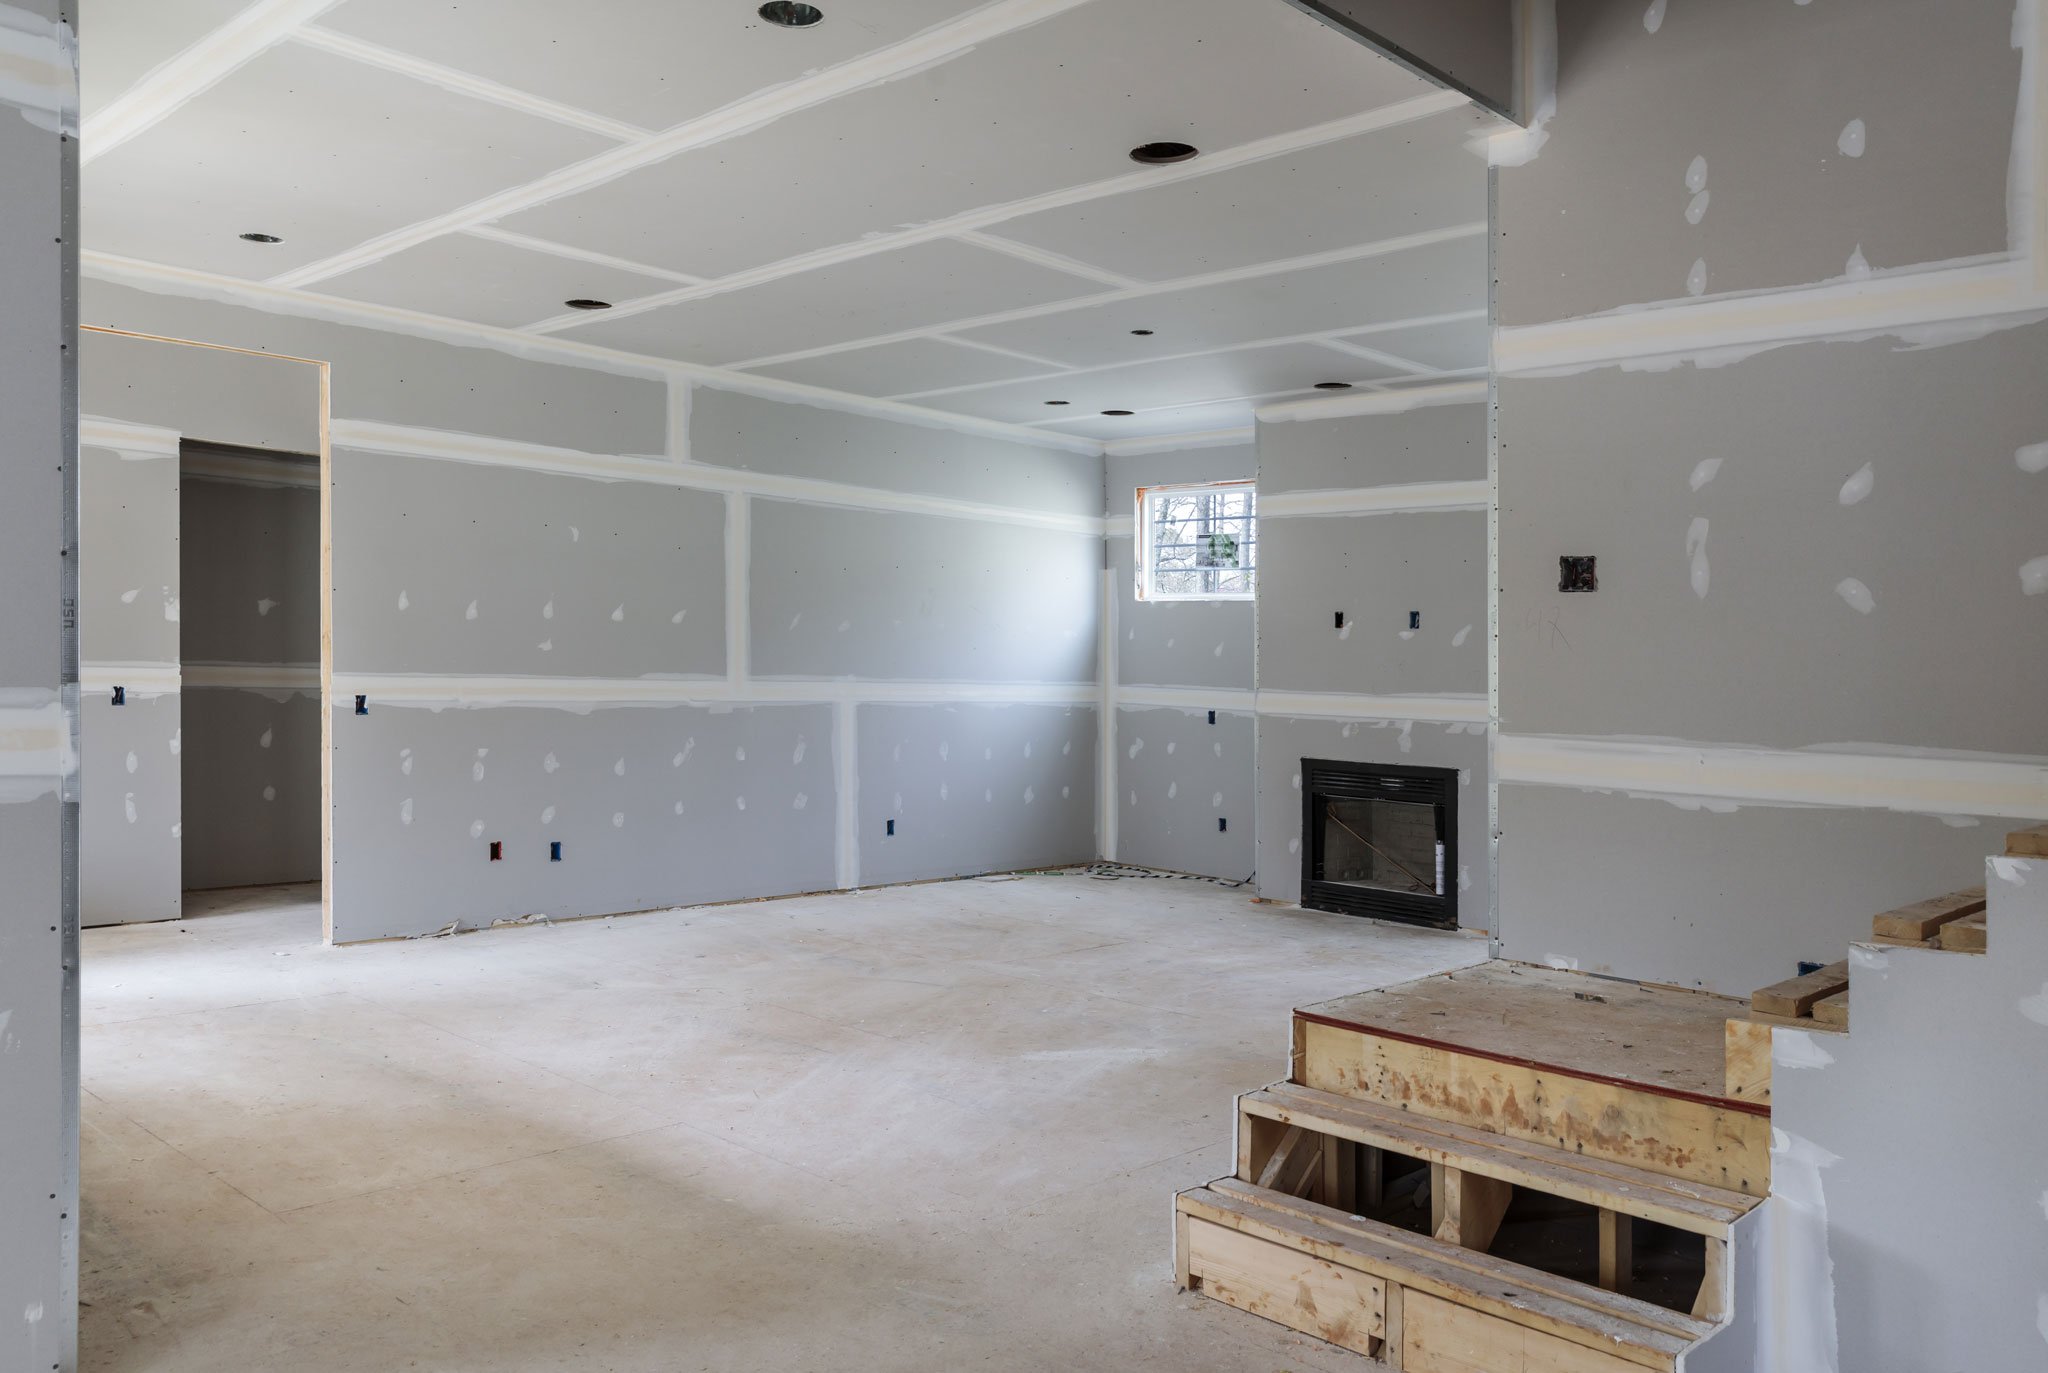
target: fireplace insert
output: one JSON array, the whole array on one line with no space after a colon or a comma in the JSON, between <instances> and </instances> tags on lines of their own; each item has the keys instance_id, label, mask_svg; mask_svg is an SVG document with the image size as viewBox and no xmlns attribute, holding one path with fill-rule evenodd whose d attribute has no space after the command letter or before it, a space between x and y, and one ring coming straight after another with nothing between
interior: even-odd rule
<instances>
[{"instance_id":1,"label":"fireplace insert","mask_svg":"<svg viewBox=\"0 0 2048 1373\"><path fill-rule=\"evenodd\" d=\"M1457 771L1447 769L1308 759L1302 760L1303 823L1301 904L1310 908L1443 928L1457 926Z\"/></svg>"}]
</instances>

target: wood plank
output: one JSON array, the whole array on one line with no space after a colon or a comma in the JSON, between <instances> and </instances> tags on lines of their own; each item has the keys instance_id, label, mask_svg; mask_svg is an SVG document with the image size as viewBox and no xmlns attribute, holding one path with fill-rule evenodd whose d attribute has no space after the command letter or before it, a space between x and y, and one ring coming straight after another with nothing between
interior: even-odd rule
<instances>
[{"instance_id":1,"label":"wood plank","mask_svg":"<svg viewBox=\"0 0 2048 1373\"><path fill-rule=\"evenodd\" d=\"M1489 1249L1513 1196L1512 1184L1437 1163L1430 1164L1435 1239L1485 1253Z\"/></svg>"},{"instance_id":2,"label":"wood plank","mask_svg":"<svg viewBox=\"0 0 2048 1373\"><path fill-rule=\"evenodd\" d=\"M1873 936L1921 941L1931 938L1940 927L1956 919L1984 910L1987 898L1985 888L1979 886L1947 895L1917 902L1876 916L1873 921Z\"/></svg>"},{"instance_id":3,"label":"wood plank","mask_svg":"<svg viewBox=\"0 0 2048 1373\"><path fill-rule=\"evenodd\" d=\"M1355 1210L1357 1206L1356 1193L1360 1146L1351 1140L1326 1136L1321 1147L1322 1173L1318 1197L1323 1203L1341 1210Z\"/></svg>"},{"instance_id":4,"label":"wood plank","mask_svg":"<svg viewBox=\"0 0 2048 1373\"><path fill-rule=\"evenodd\" d=\"M1453 1049L1372 1036L1358 1031L1298 1020L1305 1047L1296 1081L1310 1088L1408 1110L1417 1115L1758 1196L1768 1194L1770 1159L1769 1118L1755 1111L1639 1091L1609 1083L1463 1054Z\"/></svg>"},{"instance_id":5,"label":"wood plank","mask_svg":"<svg viewBox=\"0 0 2048 1373\"><path fill-rule=\"evenodd\" d=\"M1988 926L1986 917L1981 915L1960 920L1944 927L1939 936L1941 948L1946 951L1986 954L1988 947Z\"/></svg>"},{"instance_id":6,"label":"wood plank","mask_svg":"<svg viewBox=\"0 0 2048 1373\"><path fill-rule=\"evenodd\" d=\"M2006 856L2037 858L2048 858L2048 823L2008 833L2006 843Z\"/></svg>"},{"instance_id":7,"label":"wood plank","mask_svg":"<svg viewBox=\"0 0 2048 1373\"><path fill-rule=\"evenodd\" d=\"M1815 1002L1812 1009L1812 1017L1817 1025L1846 1031L1850 1024L1850 997L1846 990Z\"/></svg>"},{"instance_id":8,"label":"wood plank","mask_svg":"<svg viewBox=\"0 0 2048 1373\"><path fill-rule=\"evenodd\" d=\"M1700 1319L1719 1322L1727 1318L1728 1312L1728 1265L1729 1243L1724 1240L1708 1239L1706 1243L1704 1276L1698 1296L1692 1309L1692 1314Z\"/></svg>"},{"instance_id":9,"label":"wood plank","mask_svg":"<svg viewBox=\"0 0 2048 1373\"><path fill-rule=\"evenodd\" d=\"M1801 1018L1810 1015L1813 1002L1847 989L1849 983L1848 964L1844 961L1831 964L1816 971L1761 988L1751 994L1752 1011L1789 1018Z\"/></svg>"},{"instance_id":10,"label":"wood plank","mask_svg":"<svg viewBox=\"0 0 2048 1373\"><path fill-rule=\"evenodd\" d=\"M1361 1354L1375 1353L1384 1334L1385 1281L1357 1269L1341 1267L1291 1247L1204 1220L1190 1218L1191 1273L1203 1293L1245 1311Z\"/></svg>"},{"instance_id":11,"label":"wood plank","mask_svg":"<svg viewBox=\"0 0 2048 1373\"><path fill-rule=\"evenodd\" d=\"M1748 1019L1730 1018L1724 1025L1725 1089L1730 1097L1751 1102L1769 1103L1771 1093L1771 1031L1769 1026Z\"/></svg>"},{"instance_id":12,"label":"wood plank","mask_svg":"<svg viewBox=\"0 0 2048 1373\"><path fill-rule=\"evenodd\" d=\"M1809 1015L1801 1017L1792 1017L1768 1014L1760 1012L1751 1012L1749 1019L1757 1024L1769 1027L1783 1027L1824 1034L1843 1034L1843 1030L1818 1023Z\"/></svg>"},{"instance_id":13,"label":"wood plank","mask_svg":"<svg viewBox=\"0 0 2048 1373\"><path fill-rule=\"evenodd\" d=\"M1702 1235L1723 1235L1738 1217L1754 1207L1757 1199L1731 1190L1672 1178L1623 1164L1561 1152L1549 1146L1417 1116L1381 1105L1284 1083L1241 1095L1239 1103L1246 1121L1241 1137L1257 1119L1296 1124L1330 1137L1353 1140L1372 1149L1388 1149L1406 1157L1449 1166L1597 1207L1609 1207Z\"/></svg>"},{"instance_id":14,"label":"wood plank","mask_svg":"<svg viewBox=\"0 0 2048 1373\"><path fill-rule=\"evenodd\" d=\"M1318 1254L1340 1264L1363 1264L1396 1282L1428 1284L1434 1277L1448 1277L1454 1285L1445 1289L1458 1301L1485 1303L1498 1298L1507 1312L1519 1311L1527 1298L1560 1303L1559 1310L1574 1323L1590 1313L1600 1321L1639 1326L1689 1343L1711 1332L1712 1326L1689 1315L1625 1295L1606 1292L1595 1286L1436 1241L1430 1236L1335 1211L1315 1202L1268 1193L1233 1179L1219 1179L1209 1187L1180 1193L1176 1205L1186 1204L1202 1215L1202 1203L1263 1224L1279 1217L1317 1227L1346 1246L1346 1252Z\"/></svg>"},{"instance_id":15,"label":"wood plank","mask_svg":"<svg viewBox=\"0 0 2048 1373\"><path fill-rule=\"evenodd\" d=\"M1321 1154L1321 1137L1298 1126L1289 1126L1258 1179L1261 1187L1296 1196L1305 1195L1312 1179L1318 1176Z\"/></svg>"},{"instance_id":16,"label":"wood plank","mask_svg":"<svg viewBox=\"0 0 2048 1373\"><path fill-rule=\"evenodd\" d=\"M1610 1354L1491 1317L1442 1299L1410 1291L1404 1300L1403 1351L1405 1373L1632 1373L1639 1366ZM1652 1367L1676 1368L1676 1361Z\"/></svg>"},{"instance_id":17,"label":"wood plank","mask_svg":"<svg viewBox=\"0 0 2048 1373\"><path fill-rule=\"evenodd\" d=\"M1598 1284L1605 1290L1624 1293L1630 1290L1633 1273L1633 1218L1615 1211L1602 1209L1598 1217Z\"/></svg>"},{"instance_id":18,"label":"wood plank","mask_svg":"<svg viewBox=\"0 0 2048 1373\"><path fill-rule=\"evenodd\" d=\"M1187 1291L1192 1287L1190 1218L1177 1208L1175 1214L1175 1256L1177 1289Z\"/></svg>"}]
</instances>

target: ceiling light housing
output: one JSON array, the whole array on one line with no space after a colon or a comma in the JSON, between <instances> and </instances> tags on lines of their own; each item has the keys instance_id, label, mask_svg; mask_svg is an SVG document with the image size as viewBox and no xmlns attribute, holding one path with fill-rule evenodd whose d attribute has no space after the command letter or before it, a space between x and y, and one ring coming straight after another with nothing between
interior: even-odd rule
<instances>
[{"instance_id":1,"label":"ceiling light housing","mask_svg":"<svg viewBox=\"0 0 2048 1373\"><path fill-rule=\"evenodd\" d=\"M1071 402L1064 400L1049 400L1043 403L1048 406L1069 406Z\"/></svg>"},{"instance_id":2,"label":"ceiling light housing","mask_svg":"<svg viewBox=\"0 0 2048 1373\"><path fill-rule=\"evenodd\" d=\"M589 298L577 298L564 301L565 306L571 309L585 311L596 311L607 310L613 307L610 302Z\"/></svg>"},{"instance_id":3,"label":"ceiling light housing","mask_svg":"<svg viewBox=\"0 0 2048 1373\"><path fill-rule=\"evenodd\" d=\"M1116 417L1125 417L1132 416L1135 412L1124 409L1111 409L1100 412L1105 416Z\"/></svg>"},{"instance_id":4,"label":"ceiling light housing","mask_svg":"<svg viewBox=\"0 0 2048 1373\"><path fill-rule=\"evenodd\" d=\"M1130 331L1132 335L1136 336L1145 337L1153 336L1156 331L1149 329L1134 329Z\"/></svg>"},{"instance_id":5,"label":"ceiling light housing","mask_svg":"<svg viewBox=\"0 0 2048 1373\"><path fill-rule=\"evenodd\" d=\"M790 28L807 28L821 23L824 17L823 11L814 5L793 0L771 0L759 7L758 13L761 19L775 25Z\"/></svg>"},{"instance_id":6,"label":"ceiling light housing","mask_svg":"<svg viewBox=\"0 0 2048 1373\"><path fill-rule=\"evenodd\" d=\"M1353 389L1353 384L1339 381L1327 381L1314 384L1316 389L1335 391Z\"/></svg>"},{"instance_id":7,"label":"ceiling light housing","mask_svg":"<svg viewBox=\"0 0 2048 1373\"><path fill-rule=\"evenodd\" d=\"M284 240L279 236L258 232L246 232L238 236L244 241L260 244L277 244Z\"/></svg>"},{"instance_id":8,"label":"ceiling light housing","mask_svg":"<svg viewBox=\"0 0 2048 1373\"><path fill-rule=\"evenodd\" d=\"M1163 141L1144 144L1132 149L1129 155L1133 161L1146 165L1167 165L1191 160L1199 155L1199 149L1186 143Z\"/></svg>"}]
</instances>

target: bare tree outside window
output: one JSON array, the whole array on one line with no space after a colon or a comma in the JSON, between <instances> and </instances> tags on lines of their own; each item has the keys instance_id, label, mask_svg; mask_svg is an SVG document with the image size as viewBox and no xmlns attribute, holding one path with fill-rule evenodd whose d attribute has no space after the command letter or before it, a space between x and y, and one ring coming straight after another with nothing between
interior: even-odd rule
<instances>
[{"instance_id":1,"label":"bare tree outside window","mask_svg":"<svg viewBox=\"0 0 2048 1373\"><path fill-rule=\"evenodd\" d=\"M1142 494L1140 517L1142 531L1140 597L1146 599L1249 599L1254 595L1256 560L1255 488L1248 482L1195 486L1146 488Z\"/></svg>"}]
</instances>

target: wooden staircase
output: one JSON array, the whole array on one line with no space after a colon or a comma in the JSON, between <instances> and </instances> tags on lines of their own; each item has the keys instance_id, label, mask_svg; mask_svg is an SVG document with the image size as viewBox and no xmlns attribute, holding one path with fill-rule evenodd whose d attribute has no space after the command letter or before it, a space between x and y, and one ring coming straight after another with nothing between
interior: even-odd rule
<instances>
[{"instance_id":1,"label":"wooden staircase","mask_svg":"<svg viewBox=\"0 0 2048 1373\"><path fill-rule=\"evenodd\" d=\"M1770 1190L1772 1030L1782 1027L1847 1034L1851 967L1845 961L1756 992L1750 1003L1501 962L1296 1010L1290 1078L1238 1098L1234 1174L1176 1197L1176 1266L1179 1285L1412 1373L1740 1373L1756 1366L1767 1272L1760 1203ZM1985 893L1976 888L1884 913L1872 923L1875 943L1983 953L1986 940ZM2008 855L2048 859L2048 825L2008 836Z\"/></svg>"},{"instance_id":2,"label":"wooden staircase","mask_svg":"<svg viewBox=\"0 0 2048 1373\"><path fill-rule=\"evenodd\" d=\"M1680 1369L1723 1328L1736 1298L1735 1255L1769 1181L1768 1107L1724 1095L1723 1028L1736 1002L1507 964L1494 964L1296 1011L1291 1079L1239 1098L1235 1174L1177 1197L1176 1269L1182 1286L1414 1373L1601 1373Z\"/></svg>"},{"instance_id":3,"label":"wooden staircase","mask_svg":"<svg viewBox=\"0 0 2048 1373\"><path fill-rule=\"evenodd\" d=\"M1986 888L1977 886L1943 896L1926 899L1874 917L1870 942L1880 946L1925 948L1980 955L1986 953L1988 940ZM1850 966L1845 960L1753 992L1748 1019L1754 1024L1846 1033L1850 1023ZM2008 857L2048 858L2048 824L2007 834L2005 853ZM1731 1027L1731 1041L1739 1033ZM1767 1030L1762 1039L1768 1049Z\"/></svg>"}]
</instances>

